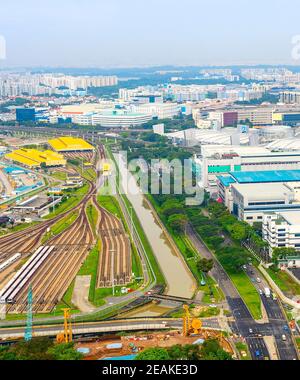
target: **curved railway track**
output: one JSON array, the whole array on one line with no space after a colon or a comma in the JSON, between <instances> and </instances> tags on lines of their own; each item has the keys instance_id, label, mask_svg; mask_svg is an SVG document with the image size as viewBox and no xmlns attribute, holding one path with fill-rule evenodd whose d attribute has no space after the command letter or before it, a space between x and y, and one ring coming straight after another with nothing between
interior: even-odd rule
<instances>
[{"instance_id":1,"label":"curved railway track","mask_svg":"<svg viewBox=\"0 0 300 380\"><path fill-rule=\"evenodd\" d=\"M25 279L24 283L17 292L12 303L7 304L7 311L11 313L25 313L27 306L27 294L29 286L32 286L34 298L32 310L36 313L43 313L51 311L63 296L78 272L99 235L102 242L102 250L100 254L97 282L98 287L112 287L112 276L116 285L125 285L131 281L131 252L130 241L120 220L100 206L97 201L96 186L92 181L88 180L90 187L88 192L78 204L72 209L64 212L50 220L44 222L40 225L31 227L23 231L0 238L0 251L5 252L1 257L18 252L31 252L39 246L44 235L48 228L61 219L77 210L79 214L75 221L64 231L47 241L47 246L53 247L45 260L32 272ZM96 227L96 237L93 233L86 212L86 207L90 201L97 210L99 215ZM100 159L105 158L103 147L99 146L97 153ZM95 154L93 160L97 159Z\"/></svg>"}]
</instances>

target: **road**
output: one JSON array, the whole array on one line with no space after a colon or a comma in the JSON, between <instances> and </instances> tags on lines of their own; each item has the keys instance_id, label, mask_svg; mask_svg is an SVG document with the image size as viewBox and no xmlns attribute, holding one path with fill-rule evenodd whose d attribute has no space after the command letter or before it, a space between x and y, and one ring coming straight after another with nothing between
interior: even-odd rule
<instances>
[{"instance_id":1,"label":"road","mask_svg":"<svg viewBox=\"0 0 300 380\"><path fill-rule=\"evenodd\" d=\"M273 335L275 339L279 355L282 360L292 360L297 357L297 353L293 343L292 334L282 308L280 301L272 297L266 297L264 290L267 286L269 289L269 285L257 268L251 265L247 265L245 271L252 281L259 293L269 321L269 323L264 325L260 328L261 332L265 332L263 331L270 333L264 335ZM286 335L286 341L282 341L282 335Z\"/></svg>"},{"instance_id":2,"label":"road","mask_svg":"<svg viewBox=\"0 0 300 380\"><path fill-rule=\"evenodd\" d=\"M101 333L104 332L129 331L140 330L156 330L170 328L182 330L182 319L144 318L139 318L137 319L128 319L108 321L84 323L84 324L72 322L72 328L73 334ZM59 325L39 326L34 326L33 332L35 336L55 336L64 329L62 324ZM2 328L0 331L0 338L3 339L23 337L24 333L24 327L18 327L14 328ZM220 329L220 325L215 317L210 319L203 319L203 328L210 329Z\"/></svg>"},{"instance_id":3,"label":"road","mask_svg":"<svg viewBox=\"0 0 300 380\"><path fill-rule=\"evenodd\" d=\"M282 312L281 307L277 300L269 299L262 295L261 298L267 312L269 323L257 323L251 315L246 305L242 299L223 268L190 226L187 229L187 234L190 240L201 256L214 260L214 266L211 272L210 272L223 291L235 321L232 325L233 331L245 338L250 350L252 359L257 360L262 360L265 358L270 358L267 347L263 339L263 335L274 335L280 360L292 360L297 358L297 353L293 343L290 330L284 331L284 327L287 323L286 319ZM249 272L250 277L262 277L260 273L253 267L251 267L253 274ZM282 339L282 334L285 334L287 339L284 343ZM261 287L267 286L262 279ZM256 282L257 287L260 285Z\"/></svg>"}]
</instances>

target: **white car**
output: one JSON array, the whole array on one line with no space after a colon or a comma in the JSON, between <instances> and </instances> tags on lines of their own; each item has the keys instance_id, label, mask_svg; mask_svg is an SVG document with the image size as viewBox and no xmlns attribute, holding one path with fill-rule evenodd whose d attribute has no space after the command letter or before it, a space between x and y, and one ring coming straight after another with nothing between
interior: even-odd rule
<instances>
[{"instance_id":1,"label":"white car","mask_svg":"<svg viewBox=\"0 0 300 380\"><path fill-rule=\"evenodd\" d=\"M263 291L260 289L259 290L259 294L262 295L263 295Z\"/></svg>"}]
</instances>

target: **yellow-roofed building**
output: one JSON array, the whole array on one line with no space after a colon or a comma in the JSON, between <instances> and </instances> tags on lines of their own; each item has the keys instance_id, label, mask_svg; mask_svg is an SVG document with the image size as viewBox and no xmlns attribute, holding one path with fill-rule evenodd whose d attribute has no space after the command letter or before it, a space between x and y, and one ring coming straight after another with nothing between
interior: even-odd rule
<instances>
[{"instance_id":1,"label":"yellow-roofed building","mask_svg":"<svg viewBox=\"0 0 300 380\"><path fill-rule=\"evenodd\" d=\"M6 159L13 162L19 163L28 167L33 168L40 167L43 163L48 167L55 166L66 166L66 161L62 154L49 150L41 151L34 149L27 149L23 148L14 151L5 155Z\"/></svg>"},{"instance_id":2,"label":"yellow-roofed building","mask_svg":"<svg viewBox=\"0 0 300 380\"><path fill-rule=\"evenodd\" d=\"M83 139L79 138L71 137L60 137L58 138L49 140L48 143L55 151L60 152L84 151L88 151L96 149L93 146Z\"/></svg>"}]
</instances>

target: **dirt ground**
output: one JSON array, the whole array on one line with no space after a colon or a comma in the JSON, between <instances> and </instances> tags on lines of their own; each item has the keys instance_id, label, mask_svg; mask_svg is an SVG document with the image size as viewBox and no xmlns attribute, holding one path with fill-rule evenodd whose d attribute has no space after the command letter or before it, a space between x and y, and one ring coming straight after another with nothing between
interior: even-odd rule
<instances>
[{"instance_id":1,"label":"dirt ground","mask_svg":"<svg viewBox=\"0 0 300 380\"><path fill-rule=\"evenodd\" d=\"M182 345L191 344L197 340L204 337L200 335L186 337L182 336L181 331L171 331L173 332L161 333L157 333L141 334L124 336L119 338L86 343L80 343L76 344L76 348L90 348L90 353L85 356L85 360L96 360L108 357L121 356L136 353L146 348L159 346L160 347L169 347L178 344ZM106 346L112 343L122 343L122 348L118 349L107 349ZM135 346L139 351L134 351Z\"/></svg>"}]
</instances>

